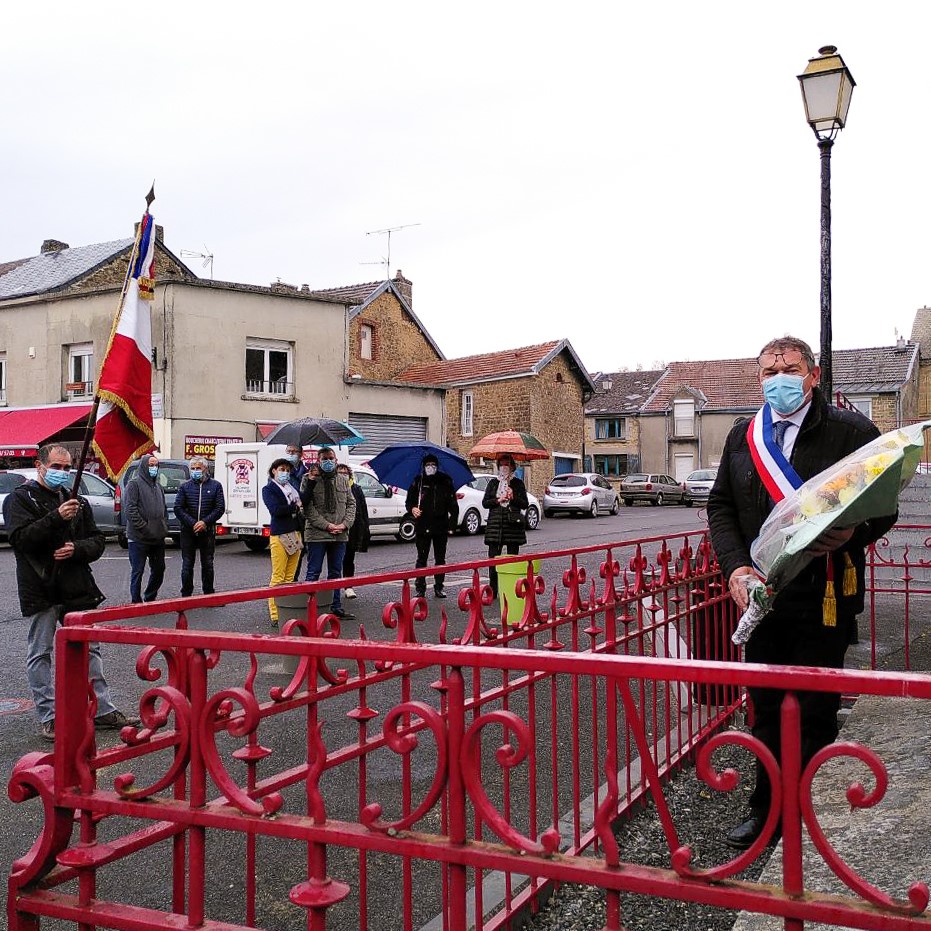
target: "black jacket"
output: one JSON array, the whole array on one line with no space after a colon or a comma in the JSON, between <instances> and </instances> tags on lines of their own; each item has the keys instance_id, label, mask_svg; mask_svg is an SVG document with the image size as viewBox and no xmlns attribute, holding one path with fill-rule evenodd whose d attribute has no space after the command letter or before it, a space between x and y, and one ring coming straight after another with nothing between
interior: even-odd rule
<instances>
[{"instance_id":1,"label":"black jacket","mask_svg":"<svg viewBox=\"0 0 931 931\"><path fill-rule=\"evenodd\" d=\"M406 506L409 511L418 506L422 512L420 517L415 519L417 534L446 533L455 530L458 524L458 504L450 475L439 471L432 476L426 476L423 472L415 478L408 491L406 499Z\"/></svg>"},{"instance_id":2,"label":"black jacket","mask_svg":"<svg viewBox=\"0 0 931 931\"><path fill-rule=\"evenodd\" d=\"M529 503L525 485L521 479L512 476L510 483L512 498L507 507L503 507L498 503L497 496L500 482L498 478L491 479L486 487L482 504L489 512L484 539L486 545L504 545L511 544L522 545L526 543L525 521L522 512L526 510Z\"/></svg>"},{"instance_id":3,"label":"black jacket","mask_svg":"<svg viewBox=\"0 0 931 931\"><path fill-rule=\"evenodd\" d=\"M100 558L105 549L105 537L96 526L90 506L84 498L80 498L81 508L71 521L62 520L57 507L69 497L65 491L47 489L37 481L28 481L11 491L5 505L9 541L16 557L18 586L21 611L25 617L58 605L72 605L99 594L88 564ZM69 560L55 561L53 552L69 541L74 542L74 554Z\"/></svg>"},{"instance_id":4,"label":"black jacket","mask_svg":"<svg viewBox=\"0 0 931 931\"><path fill-rule=\"evenodd\" d=\"M180 522L182 530L193 532L193 525L199 521L205 521L208 533L213 533L217 521L222 517L225 510L225 500L222 485L215 479L208 477L201 481L189 479L182 483L178 489L173 509Z\"/></svg>"},{"instance_id":5,"label":"black jacket","mask_svg":"<svg viewBox=\"0 0 931 931\"><path fill-rule=\"evenodd\" d=\"M727 436L716 480L709 497L708 519L712 543L726 581L736 568L751 565L750 546L774 505L753 464L747 440L748 419L740 419ZM813 401L796 438L791 457L791 465L803 480L807 480L878 436L880 432L871 421L857 412L829 406L817 388L813 392ZM896 523L896 515L859 524L850 541L834 554L835 593L838 601L838 613L853 614L863 610L865 547L885 534ZM819 611L826 587L826 558L816 558L777 596L775 608ZM843 577L845 551L857 569L857 594L843 597L840 581Z\"/></svg>"},{"instance_id":6,"label":"black jacket","mask_svg":"<svg viewBox=\"0 0 931 931\"><path fill-rule=\"evenodd\" d=\"M349 533L349 545L359 552L367 552L371 536L369 518L366 499L361 488L353 482L351 488L356 504L356 510L355 519Z\"/></svg>"}]
</instances>

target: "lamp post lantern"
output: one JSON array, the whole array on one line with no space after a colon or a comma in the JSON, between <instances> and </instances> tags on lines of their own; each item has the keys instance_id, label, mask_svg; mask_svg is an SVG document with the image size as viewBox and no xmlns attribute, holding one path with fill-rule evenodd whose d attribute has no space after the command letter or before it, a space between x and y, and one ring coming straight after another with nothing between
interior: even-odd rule
<instances>
[{"instance_id":1,"label":"lamp post lantern","mask_svg":"<svg viewBox=\"0 0 931 931\"><path fill-rule=\"evenodd\" d=\"M831 245L831 183L830 166L831 150L837 134L845 126L855 80L834 46L825 46L819 49L819 55L811 59L799 78L807 119L817 138L821 161L821 235L820 239L821 273L820 319L821 325L820 358L821 386L830 404L833 395L832 372Z\"/></svg>"}]
</instances>

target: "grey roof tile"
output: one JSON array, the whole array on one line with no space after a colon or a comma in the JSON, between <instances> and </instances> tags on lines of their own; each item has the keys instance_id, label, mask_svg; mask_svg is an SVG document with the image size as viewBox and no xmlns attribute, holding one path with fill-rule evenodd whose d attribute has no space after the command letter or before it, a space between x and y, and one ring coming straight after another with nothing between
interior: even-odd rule
<instances>
[{"instance_id":1,"label":"grey roof tile","mask_svg":"<svg viewBox=\"0 0 931 931\"><path fill-rule=\"evenodd\" d=\"M44 253L21 262L0 277L0 300L59 290L132 246L133 238L128 238L114 241Z\"/></svg>"}]
</instances>

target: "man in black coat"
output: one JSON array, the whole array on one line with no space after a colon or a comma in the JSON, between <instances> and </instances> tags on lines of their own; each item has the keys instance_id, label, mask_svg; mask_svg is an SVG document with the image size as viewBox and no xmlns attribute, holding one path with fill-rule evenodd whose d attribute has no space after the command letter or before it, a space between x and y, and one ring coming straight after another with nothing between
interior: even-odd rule
<instances>
[{"instance_id":1,"label":"man in black coat","mask_svg":"<svg viewBox=\"0 0 931 931\"><path fill-rule=\"evenodd\" d=\"M180 542L182 562L181 573L181 597L193 596L194 584L194 569L196 558L200 553L202 591L205 595L214 593L215 526L225 511L225 498L221 484L210 476L206 459L196 457L190 460L190 470L191 478L181 484L177 491L173 510L180 523Z\"/></svg>"},{"instance_id":2,"label":"man in black coat","mask_svg":"<svg viewBox=\"0 0 931 931\"><path fill-rule=\"evenodd\" d=\"M851 632L864 605L865 547L883 535L896 521L895 515L853 527L826 531L810 549L819 555L775 597L773 609L754 631L744 650L747 662L842 668ZM821 374L808 343L789 336L768 342L759 355L759 378L766 404L758 415L761 425L771 421L771 441L782 450L775 460L805 481L880 435L874 424L858 412L830 406L817 387ZM768 493L750 451L749 420L739 420L727 436L717 477L709 497L708 517L712 543L732 598L743 612L747 606L746 576L753 574L749 548L775 503ZM840 697L835 693L800 693L803 767L816 751L836 740ZM754 715L753 734L780 760L780 711L784 690L749 689ZM739 850L750 846L761 833L770 805L771 787L763 766L757 763L756 786L749 800L750 816L727 835L726 842ZM827 595L829 559L836 593L836 619L823 609ZM855 577L855 591L845 593L840 581L846 575Z\"/></svg>"},{"instance_id":3,"label":"man in black coat","mask_svg":"<svg viewBox=\"0 0 931 931\"><path fill-rule=\"evenodd\" d=\"M96 526L90 506L84 498L68 496L73 479L71 454L61 446L49 445L40 448L36 462L38 478L16 487L4 502L4 514L10 544L15 554L20 607L27 625L26 672L39 720L41 737L54 741L55 727L55 695L52 680L51 656L58 623L68 610L83 610L96 607L104 598L94 582L90 564L101 557L105 548L105 539ZM96 727L111 729L139 723L139 718L126 716L114 706L103 674L99 645L91 643L89 647L89 674L97 698Z\"/></svg>"},{"instance_id":4,"label":"man in black coat","mask_svg":"<svg viewBox=\"0 0 931 931\"><path fill-rule=\"evenodd\" d=\"M407 493L406 506L415 519L417 558L415 569L427 567L431 544L433 548L435 565L445 565L448 535L455 531L458 521L458 503L452 481L449 475L439 470L438 458L433 454L427 454L422 461L422 471L415 479ZM434 593L437 598L446 598L444 573L434 576ZM426 593L426 577L417 577L415 585L417 595L423 597Z\"/></svg>"}]
</instances>

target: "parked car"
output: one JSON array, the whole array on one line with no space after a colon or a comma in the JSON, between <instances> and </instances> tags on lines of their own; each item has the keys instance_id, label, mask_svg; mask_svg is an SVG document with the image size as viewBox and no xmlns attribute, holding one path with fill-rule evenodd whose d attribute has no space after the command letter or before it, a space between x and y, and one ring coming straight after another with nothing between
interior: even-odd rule
<instances>
[{"instance_id":1,"label":"parked car","mask_svg":"<svg viewBox=\"0 0 931 931\"><path fill-rule=\"evenodd\" d=\"M17 471L2 471L0 474L0 540L6 541L7 536L3 514L3 504L8 494L18 485L23 483L28 479Z\"/></svg>"},{"instance_id":2,"label":"parked car","mask_svg":"<svg viewBox=\"0 0 931 931\"><path fill-rule=\"evenodd\" d=\"M190 469L187 460L159 459L158 481L165 493L168 516L169 535L176 546L180 541L180 522L174 513L173 509L178 489L183 482L190 478ZM119 545L124 549L128 548L128 540L126 536L122 510L122 502L126 486L136 474L138 460L128 467L120 478L116 488L116 498L115 507L119 532L118 537Z\"/></svg>"},{"instance_id":3,"label":"parked car","mask_svg":"<svg viewBox=\"0 0 931 931\"><path fill-rule=\"evenodd\" d=\"M655 507L666 503L683 503L685 495L685 486L667 474L657 473L631 473L620 483L620 494L626 506L631 506L638 501L647 501Z\"/></svg>"},{"instance_id":4,"label":"parked car","mask_svg":"<svg viewBox=\"0 0 931 931\"><path fill-rule=\"evenodd\" d=\"M570 473L555 476L548 485L543 500L543 513L548 517L560 512L579 513L595 518L606 511L617 515L620 505L618 496L613 486L599 473Z\"/></svg>"},{"instance_id":5,"label":"parked car","mask_svg":"<svg viewBox=\"0 0 931 931\"><path fill-rule=\"evenodd\" d=\"M116 490L111 483L96 475L83 472L78 493L87 499L91 507L95 523L101 532L111 536L118 533L119 528L115 510ZM15 483L8 486L7 491L27 480L36 480L38 474L36 468L23 468L0 473L0 476L18 476L22 481L6 479ZM0 479L0 493L6 487Z\"/></svg>"},{"instance_id":6,"label":"parked car","mask_svg":"<svg viewBox=\"0 0 931 931\"><path fill-rule=\"evenodd\" d=\"M406 509L406 494L391 486L381 483L374 472L364 466L352 466L354 479L365 497L369 516L370 531L372 536L395 536L399 541L410 542L415 538L416 530L413 517Z\"/></svg>"},{"instance_id":7,"label":"parked car","mask_svg":"<svg viewBox=\"0 0 931 931\"><path fill-rule=\"evenodd\" d=\"M691 472L686 478L684 502L687 507L691 507L695 504L706 504L717 474L717 469L702 469Z\"/></svg>"},{"instance_id":8,"label":"parked car","mask_svg":"<svg viewBox=\"0 0 931 931\"><path fill-rule=\"evenodd\" d=\"M460 487L456 494L459 505L459 528L464 533L472 535L479 533L488 522L488 510L482 503L488 483L496 476L490 473L473 473L475 477L473 481ZM527 529L534 530L538 527L541 516L540 500L528 492L528 507L525 513Z\"/></svg>"}]
</instances>

